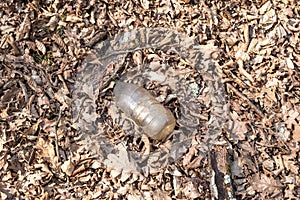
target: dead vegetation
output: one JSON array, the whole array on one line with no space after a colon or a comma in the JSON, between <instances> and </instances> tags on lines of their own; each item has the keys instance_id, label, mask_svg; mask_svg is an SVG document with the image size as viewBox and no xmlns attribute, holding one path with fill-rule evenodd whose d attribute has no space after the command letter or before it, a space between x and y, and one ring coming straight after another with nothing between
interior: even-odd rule
<instances>
[{"instance_id":1,"label":"dead vegetation","mask_svg":"<svg viewBox=\"0 0 300 200\"><path fill-rule=\"evenodd\" d=\"M157 1L139 0L87 1L35 0L31 1L5 0L0 3L0 168L0 199L213 199L233 198L240 199L300 199L299 154L300 130L300 79L299 75L300 57L300 2L291 0L222 1L190 0L167 0ZM105 168L101 162L87 151L80 143L81 137L73 127L70 118L71 89L77 69L87 54L96 44L125 30L138 27L162 27L172 29L192 37L199 36L199 44L206 44L212 41L219 49L219 54L214 56L223 75L222 79L226 88L227 104L230 108L230 118L214 147L205 158L200 155L198 142L193 143L186 153L181 159L158 172L147 176L122 172ZM135 57L136 64L143 62ZM154 51L152 56L160 57Z\"/></svg>"}]
</instances>

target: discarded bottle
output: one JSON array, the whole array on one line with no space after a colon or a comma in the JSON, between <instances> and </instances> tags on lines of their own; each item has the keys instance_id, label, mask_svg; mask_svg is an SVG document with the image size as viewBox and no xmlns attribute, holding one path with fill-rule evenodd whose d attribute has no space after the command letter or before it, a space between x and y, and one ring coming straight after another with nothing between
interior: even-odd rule
<instances>
[{"instance_id":1,"label":"discarded bottle","mask_svg":"<svg viewBox=\"0 0 300 200\"><path fill-rule=\"evenodd\" d=\"M151 138L157 140L164 140L174 129L176 121L172 113L156 100L148 91L141 87L137 85L123 82L117 82L113 92L115 96L117 106L130 118L139 126L143 129L144 133Z\"/></svg>"}]
</instances>

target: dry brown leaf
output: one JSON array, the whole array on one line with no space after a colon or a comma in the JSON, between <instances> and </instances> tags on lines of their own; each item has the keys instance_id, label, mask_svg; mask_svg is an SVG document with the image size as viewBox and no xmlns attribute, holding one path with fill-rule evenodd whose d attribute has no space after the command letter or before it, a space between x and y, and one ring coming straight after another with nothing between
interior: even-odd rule
<instances>
[{"instance_id":1,"label":"dry brown leaf","mask_svg":"<svg viewBox=\"0 0 300 200\"><path fill-rule=\"evenodd\" d=\"M61 165L61 169L67 176L71 176L75 168L75 167L71 161L72 160L68 160L66 161Z\"/></svg>"},{"instance_id":2,"label":"dry brown leaf","mask_svg":"<svg viewBox=\"0 0 300 200\"><path fill-rule=\"evenodd\" d=\"M293 140L296 142L300 142L300 125L299 124L295 124L295 128L293 132Z\"/></svg>"},{"instance_id":3,"label":"dry brown leaf","mask_svg":"<svg viewBox=\"0 0 300 200\"><path fill-rule=\"evenodd\" d=\"M35 40L36 45L38 50L39 50L44 56L46 52L46 48L45 45L41 42L37 40Z\"/></svg>"},{"instance_id":4,"label":"dry brown leaf","mask_svg":"<svg viewBox=\"0 0 300 200\"><path fill-rule=\"evenodd\" d=\"M68 22L77 23L82 21L82 18L79 17L74 14L69 14L71 15L67 15L66 20Z\"/></svg>"},{"instance_id":5,"label":"dry brown leaf","mask_svg":"<svg viewBox=\"0 0 300 200\"><path fill-rule=\"evenodd\" d=\"M59 21L59 17L56 15L55 15L51 17L49 21L49 22L45 25L50 27L48 28L52 31L54 31L57 27Z\"/></svg>"},{"instance_id":6,"label":"dry brown leaf","mask_svg":"<svg viewBox=\"0 0 300 200\"><path fill-rule=\"evenodd\" d=\"M38 153L40 154L41 158L43 158L49 161L50 162L55 166L57 166L58 162L58 158L55 154L54 145L52 145L50 141L46 140L42 139L44 138L39 137L35 147L38 149Z\"/></svg>"},{"instance_id":7,"label":"dry brown leaf","mask_svg":"<svg viewBox=\"0 0 300 200\"><path fill-rule=\"evenodd\" d=\"M58 45L64 49L64 51L67 51L67 46L66 45L60 36L56 34L55 33L52 37L52 41L53 39Z\"/></svg>"},{"instance_id":8,"label":"dry brown leaf","mask_svg":"<svg viewBox=\"0 0 300 200\"><path fill-rule=\"evenodd\" d=\"M276 180L272 177L268 176L264 174L262 174L259 180L255 180L253 185L256 190L262 192L266 194L270 192L271 193L276 193L284 187L278 180Z\"/></svg>"},{"instance_id":9,"label":"dry brown leaf","mask_svg":"<svg viewBox=\"0 0 300 200\"><path fill-rule=\"evenodd\" d=\"M31 28L31 23L29 17L29 16L30 15L26 14L16 34L16 40L18 41L22 39L26 39L29 35L29 32Z\"/></svg>"}]
</instances>

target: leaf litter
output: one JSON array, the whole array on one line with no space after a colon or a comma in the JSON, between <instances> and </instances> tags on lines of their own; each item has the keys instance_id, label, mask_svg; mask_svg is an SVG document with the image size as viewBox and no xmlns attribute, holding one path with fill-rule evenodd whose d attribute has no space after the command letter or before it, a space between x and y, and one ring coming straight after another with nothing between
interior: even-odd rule
<instances>
[{"instance_id":1,"label":"leaf litter","mask_svg":"<svg viewBox=\"0 0 300 200\"><path fill-rule=\"evenodd\" d=\"M0 3L0 136L0 189L1 199L68 199L72 198L91 199L218 199L243 199L247 198L292 199L300 199L299 156L300 128L300 106L299 67L300 63L299 32L300 14L298 1L232 1L184 1L174 0L152 1L145 0L119 1L44 1L4 1ZM216 58L225 85L230 119L206 158L202 158L197 150L201 148L199 141L204 140L203 135L197 135L183 158L153 174L146 176L139 174L130 174L107 168L81 144L81 137L72 126L70 119L70 93L77 68L85 56L94 45L127 29L131 29L137 27L163 27L199 37L199 44L205 44L212 40L219 47L219 54ZM138 65L144 63L142 55L146 52L135 52L132 62ZM112 139L122 138L122 133L114 133ZM209 111L204 111L202 121L210 116ZM147 56L154 59L160 56L153 53ZM201 127L201 131L205 134L206 127ZM132 141L132 149L137 144Z\"/></svg>"}]
</instances>

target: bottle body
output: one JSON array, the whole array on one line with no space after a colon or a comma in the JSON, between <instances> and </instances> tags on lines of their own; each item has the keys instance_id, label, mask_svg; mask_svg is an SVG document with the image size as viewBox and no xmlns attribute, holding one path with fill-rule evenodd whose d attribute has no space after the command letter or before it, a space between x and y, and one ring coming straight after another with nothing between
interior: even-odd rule
<instances>
[{"instance_id":1,"label":"bottle body","mask_svg":"<svg viewBox=\"0 0 300 200\"><path fill-rule=\"evenodd\" d=\"M115 84L114 93L117 106L130 118L139 126L141 127L146 135L156 140L162 140L166 138L174 129L176 121L171 111L167 109L154 98L148 91L143 88L139 86L134 84L121 82L120 81Z\"/></svg>"}]
</instances>

